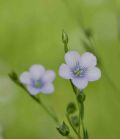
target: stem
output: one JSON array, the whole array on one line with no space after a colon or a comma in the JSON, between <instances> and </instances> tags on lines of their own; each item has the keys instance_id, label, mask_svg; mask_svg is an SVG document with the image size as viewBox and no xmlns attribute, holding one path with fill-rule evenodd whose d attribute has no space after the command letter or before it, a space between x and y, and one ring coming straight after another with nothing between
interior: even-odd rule
<instances>
[{"instance_id":1,"label":"stem","mask_svg":"<svg viewBox=\"0 0 120 139\"><path fill-rule=\"evenodd\" d=\"M79 123L78 132L80 135L80 107L78 102L79 114Z\"/></svg>"},{"instance_id":2,"label":"stem","mask_svg":"<svg viewBox=\"0 0 120 139\"><path fill-rule=\"evenodd\" d=\"M71 121L70 122L69 115L68 114L66 115L69 123L71 126L74 132L76 133L77 136L78 136L78 139L81 139L81 137L80 137L80 114L79 114L79 131L77 132L76 130L72 124ZM68 42L67 41L63 42L64 45L64 50L66 54L70 50L68 49ZM70 80L70 82L73 89L73 91L75 93L75 95L77 94L77 88L74 86L74 84L72 83L72 80ZM79 106L79 102L77 101L78 104ZM80 112L79 112L80 113Z\"/></svg>"},{"instance_id":3,"label":"stem","mask_svg":"<svg viewBox=\"0 0 120 139\"><path fill-rule=\"evenodd\" d=\"M83 133L83 138L85 135L85 129L83 120L81 120L82 127Z\"/></svg>"},{"instance_id":4,"label":"stem","mask_svg":"<svg viewBox=\"0 0 120 139\"><path fill-rule=\"evenodd\" d=\"M43 108L46 112L53 120L56 124L59 124L59 120L58 120L57 116L53 115L42 102L41 100L30 94L28 90L26 88L19 80L20 79L13 80L13 79L9 74L9 76L12 80L13 81L24 90L26 91L29 96ZM73 136L72 138L69 134L67 137L69 139L73 139Z\"/></svg>"},{"instance_id":5,"label":"stem","mask_svg":"<svg viewBox=\"0 0 120 139\"><path fill-rule=\"evenodd\" d=\"M59 122L58 118L49 111L45 105L41 102L42 103L40 103L42 107L46 112L47 114L48 112L48 114L55 122L56 123L58 124Z\"/></svg>"},{"instance_id":6,"label":"stem","mask_svg":"<svg viewBox=\"0 0 120 139\"><path fill-rule=\"evenodd\" d=\"M69 48L68 48L68 41L63 41L63 44L64 44L64 52L67 53L69 51ZM72 80L70 80L71 85L75 94L76 94L76 87L73 85ZM66 34L67 35L67 34ZM68 37L68 36L67 37Z\"/></svg>"},{"instance_id":7,"label":"stem","mask_svg":"<svg viewBox=\"0 0 120 139\"><path fill-rule=\"evenodd\" d=\"M78 133L72 124L69 118L69 115L68 114L66 115L69 123L74 131L78 137L78 139L81 139L80 132L80 119L81 121L83 133L83 139L85 136L85 131L83 119L84 117L84 102L82 101L80 104L79 102L77 98L77 97L76 98L79 110L79 124ZM66 33L62 36L63 38L61 39L65 40L63 42L64 46L64 50L66 54L69 50L68 47L68 37ZM72 80L70 80L71 85L73 89L73 91L75 94L75 96L77 96L77 94L78 90L74 85L72 82ZM64 35L66 35L66 38L64 38ZM89 41L91 43L92 43L90 39ZM81 108L80 110L80 105L81 103ZM85 33L85 32L83 29L84 33Z\"/></svg>"},{"instance_id":8,"label":"stem","mask_svg":"<svg viewBox=\"0 0 120 139\"><path fill-rule=\"evenodd\" d=\"M29 92L23 84L19 82L19 80L16 82L15 83L24 89L30 97L38 103L46 112L47 114L48 112L48 115L52 118L54 122L58 124L59 122L58 118L50 112L47 108L42 102L42 101L29 93Z\"/></svg>"},{"instance_id":9,"label":"stem","mask_svg":"<svg viewBox=\"0 0 120 139\"><path fill-rule=\"evenodd\" d=\"M80 109L81 113L81 123L83 132L83 136L85 136L85 132L84 121L84 103L83 102L79 103L81 104L81 111Z\"/></svg>"},{"instance_id":10,"label":"stem","mask_svg":"<svg viewBox=\"0 0 120 139\"><path fill-rule=\"evenodd\" d=\"M69 118L69 116L70 115L66 114L67 119L73 130L78 137L78 139L81 139L80 135L78 133L72 124Z\"/></svg>"},{"instance_id":11,"label":"stem","mask_svg":"<svg viewBox=\"0 0 120 139\"><path fill-rule=\"evenodd\" d=\"M77 90L75 86L73 84L71 79L70 81L71 85L73 89L73 91L75 94L76 95Z\"/></svg>"}]
</instances>

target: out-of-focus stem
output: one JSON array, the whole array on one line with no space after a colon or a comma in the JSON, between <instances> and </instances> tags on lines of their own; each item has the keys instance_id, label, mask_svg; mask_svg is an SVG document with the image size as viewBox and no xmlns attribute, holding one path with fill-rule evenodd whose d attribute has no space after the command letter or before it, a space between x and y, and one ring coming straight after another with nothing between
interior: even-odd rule
<instances>
[{"instance_id":1,"label":"out-of-focus stem","mask_svg":"<svg viewBox=\"0 0 120 139\"><path fill-rule=\"evenodd\" d=\"M29 92L24 85L20 82L19 83L19 79L18 79L15 81L12 79L10 75L9 75L12 80L19 86L26 91L29 96L43 108L46 112L53 120L54 122L58 124L59 122L58 118L49 111L48 109L41 100L30 94Z\"/></svg>"},{"instance_id":2,"label":"out-of-focus stem","mask_svg":"<svg viewBox=\"0 0 120 139\"><path fill-rule=\"evenodd\" d=\"M49 111L45 105L41 102L42 103L40 103L42 107L48 114L55 122L56 123L58 124L59 122L58 118Z\"/></svg>"}]
</instances>

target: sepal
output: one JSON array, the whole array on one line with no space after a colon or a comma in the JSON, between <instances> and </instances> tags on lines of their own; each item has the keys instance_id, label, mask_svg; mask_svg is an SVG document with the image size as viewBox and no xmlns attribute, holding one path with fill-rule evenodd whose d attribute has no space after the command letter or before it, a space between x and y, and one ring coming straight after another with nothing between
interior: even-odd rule
<instances>
[{"instance_id":1,"label":"sepal","mask_svg":"<svg viewBox=\"0 0 120 139\"><path fill-rule=\"evenodd\" d=\"M62 124L57 127L58 132L63 136L68 136L70 132L69 128L64 121Z\"/></svg>"}]
</instances>

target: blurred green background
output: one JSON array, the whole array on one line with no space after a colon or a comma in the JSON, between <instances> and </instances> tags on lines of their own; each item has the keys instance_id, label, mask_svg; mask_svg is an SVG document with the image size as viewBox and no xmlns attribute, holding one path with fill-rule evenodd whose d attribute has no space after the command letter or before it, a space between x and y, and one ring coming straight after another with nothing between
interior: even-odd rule
<instances>
[{"instance_id":1,"label":"blurred green background","mask_svg":"<svg viewBox=\"0 0 120 139\"><path fill-rule=\"evenodd\" d=\"M89 84L85 91L87 98L85 104L85 124L89 133L90 139L120 139L120 72L120 31L120 17L119 15L120 1L110 0L0 0L0 125L3 129L4 139L63 139L56 130L56 126L51 119L38 104L37 104L20 88L13 83L8 77L8 73L14 70L19 74L29 68L33 64L43 64L48 69L54 69L58 76L58 69L60 64L64 62L64 56L63 45L61 39L61 35L62 29L66 30L69 35L69 46L71 50L78 50L81 54L85 51L82 39L87 40L83 31L83 27L87 29L88 27L92 30L94 41L94 48L101 58L102 68L102 76L101 80ZM72 89L68 81L57 76L55 83L56 92L48 96L41 94L40 95L43 102L50 107L53 107L61 121L66 120L65 115L65 108L67 104L75 99Z\"/></svg>"}]
</instances>

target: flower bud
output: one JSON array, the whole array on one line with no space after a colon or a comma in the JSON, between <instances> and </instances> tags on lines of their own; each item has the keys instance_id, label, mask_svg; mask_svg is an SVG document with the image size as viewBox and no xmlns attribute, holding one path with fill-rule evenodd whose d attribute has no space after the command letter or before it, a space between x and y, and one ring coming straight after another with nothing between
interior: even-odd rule
<instances>
[{"instance_id":1,"label":"flower bud","mask_svg":"<svg viewBox=\"0 0 120 139\"><path fill-rule=\"evenodd\" d=\"M18 81L18 77L16 73L15 72L11 72L10 74L9 72L9 76L14 82Z\"/></svg>"},{"instance_id":2,"label":"flower bud","mask_svg":"<svg viewBox=\"0 0 120 139\"><path fill-rule=\"evenodd\" d=\"M64 121L61 125L58 126L60 127L57 127L58 132L63 136L68 136L68 135L70 132L69 128L65 123Z\"/></svg>"},{"instance_id":3,"label":"flower bud","mask_svg":"<svg viewBox=\"0 0 120 139\"><path fill-rule=\"evenodd\" d=\"M78 116L74 115L75 116L71 116L70 120L71 120L72 125L76 127L79 126L79 120Z\"/></svg>"},{"instance_id":4,"label":"flower bud","mask_svg":"<svg viewBox=\"0 0 120 139\"><path fill-rule=\"evenodd\" d=\"M80 93L77 94L77 99L80 103L85 101L85 94L80 92Z\"/></svg>"},{"instance_id":5,"label":"flower bud","mask_svg":"<svg viewBox=\"0 0 120 139\"><path fill-rule=\"evenodd\" d=\"M92 35L92 31L89 27L88 29L85 29L85 33L88 38L92 37L93 33Z\"/></svg>"},{"instance_id":6,"label":"flower bud","mask_svg":"<svg viewBox=\"0 0 120 139\"><path fill-rule=\"evenodd\" d=\"M62 39L63 43L68 44L68 37L67 33L63 31L62 34Z\"/></svg>"},{"instance_id":7,"label":"flower bud","mask_svg":"<svg viewBox=\"0 0 120 139\"><path fill-rule=\"evenodd\" d=\"M74 103L72 102L70 103L69 103L66 109L67 113L70 114L74 113L76 111L76 107Z\"/></svg>"}]
</instances>

